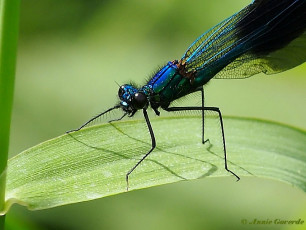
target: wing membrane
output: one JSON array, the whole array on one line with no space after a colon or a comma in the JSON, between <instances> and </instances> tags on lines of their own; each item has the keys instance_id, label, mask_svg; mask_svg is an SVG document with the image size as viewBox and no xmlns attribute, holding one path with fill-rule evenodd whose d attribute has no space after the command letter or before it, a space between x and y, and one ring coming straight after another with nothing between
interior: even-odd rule
<instances>
[{"instance_id":1,"label":"wing membrane","mask_svg":"<svg viewBox=\"0 0 306 230\"><path fill-rule=\"evenodd\" d=\"M251 4L236 14L225 20L210 30L199 37L188 49L185 53L182 59L186 61L186 68L187 72L195 71L206 74L210 72L216 74L215 78L245 78L261 72L271 74L284 71L294 67L306 61L306 0L256 0ZM197 76L201 77L201 73Z\"/></svg>"},{"instance_id":2,"label":"wing membrane","mask_svg":"<svg viewBox=\"0 0 306 230\"><path fill-rule=\"evenodd\" d=\"M244 54L236 59L215 75L215 79L236 79L247 78L259 73L264 73L269 75L285 71L304 63L306 59L306 33L304 32L301 37L298 38L293 41L284 49L278 50L267 55L257 56L249 52Z\"/></svg>"}]
</instances>

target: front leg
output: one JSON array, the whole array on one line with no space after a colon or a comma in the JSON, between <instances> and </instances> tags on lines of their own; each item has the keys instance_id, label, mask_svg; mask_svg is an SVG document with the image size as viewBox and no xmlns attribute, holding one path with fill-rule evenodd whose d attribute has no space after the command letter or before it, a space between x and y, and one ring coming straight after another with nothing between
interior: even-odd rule
<instances>
[{"instance_id":1,"label":"front leg","mask_svg":"<svg viewBox=\"0 0 306 230\"><path fill-rule=\"evenodd\" d=\"M141 163L154 149L156 147L156 143L154 134L148 115L146 109L143 109L143 113L148 129L150 134L152 147L151 148L136 164L126 175L127 190L128 192L129 186L129 176Z\"/></svg>"}]
</instances>

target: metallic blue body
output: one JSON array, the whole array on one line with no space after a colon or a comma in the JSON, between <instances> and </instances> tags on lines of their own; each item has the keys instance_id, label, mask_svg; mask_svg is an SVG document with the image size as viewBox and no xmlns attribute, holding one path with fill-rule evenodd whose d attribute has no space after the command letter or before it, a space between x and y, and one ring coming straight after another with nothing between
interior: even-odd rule
<instances>
[{"instance_id":1,"label":"metallic blue body","mask_svg":"<svg viewBox=\"0 0 306 230\"><path fill-rule=\"evenodd\" d=\"M179 98L198 90L212 78L246 78L259 73L272 74L284 71L304 63L306 59L306 0L254 0L251 4L232 16L226 19L202 35L191 44L181 59L169 62L163 67L150 79L146 85L138 89L131 85L125 85L121 87L120 99L122 108L132 116L138 110L132 105L133 98L136 93L144 95L147 99L146 103L142 102L145 109L150 105L158 115L158 108L167 109L171 102Z\"/></svg>"},{"instance_id":2,"label":"metallic blue body","mask_svg":"<svg viewBox=\"0 0 306 230\"><path fill-rule=\"evenodd\" d=\"M179 73L178 66L172 62L168 62L168 64L155 74L153 78L149 81L145 87L150 87L152 90L150 94L148 95L150 99L150 103L152 107L157 109L160 105L163 109L164 108L168 107L171 102L172 101L178 98L182 91L186 91L186 93L191 93L190 88L191 86L188 80Z\"/></svg>"}]
</instances>

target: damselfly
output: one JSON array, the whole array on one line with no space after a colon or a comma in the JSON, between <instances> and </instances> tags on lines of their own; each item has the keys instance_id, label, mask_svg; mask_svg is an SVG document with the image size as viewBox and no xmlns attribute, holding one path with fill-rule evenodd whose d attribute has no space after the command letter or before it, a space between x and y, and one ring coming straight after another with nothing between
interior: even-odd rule
<instances>
[{"instance_id":1,"label":"damselfly","mask_svg":"<svg viewBox=\"0 0 306 230\"><path fill-rule=\"evenodd\" d=\"M202 142L205 143L204 134L204 111L213 111L218 113L222 132L225 169L239 180L239 176L229 169L227 165L227 156L223 122L221 112L218 107L205 107L203 86L212 78L230 79L247 78L258 73L273 74L287 70L305 62L306 58L306 0L254 0L251 4L232 16L223 21L203 34L192 43L180 60L170 61L163 67L142 87L138 88L130 84L126 84L119 87L118 95L120 100L118 104L91 119L77 129L67 132L78 131L97 118L116 109L121 109L124 114L113 122L121 119L126 116L132 117L138 110L142 110L150 134L152 147L125 176L128 187L129 176L146 157L153 151L156 146L155 136L146 110L151 107L158 116L160 108L167 111L199 110L202 114ZM173 107L169 105L177 99L198 91L201 91L202 105L197 107Z\"/></svg>"}]
</instances>

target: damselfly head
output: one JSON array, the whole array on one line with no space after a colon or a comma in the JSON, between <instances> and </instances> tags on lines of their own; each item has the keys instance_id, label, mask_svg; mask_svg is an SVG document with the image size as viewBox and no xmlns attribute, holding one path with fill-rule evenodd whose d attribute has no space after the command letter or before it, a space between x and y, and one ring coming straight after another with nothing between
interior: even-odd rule
<instances>
[{"instance_id":1,"label":"damselfly head","mask_svg":"<svg viewBox=\"0 0 306 230\"><path fill-rule=\"evenodd\" d=\"M126 84L121 86L120 86L118 91L118 95L120 99L120 105L122 109L130 115L132 116L137 110L145 108L148 106L148 99L144 92L139 91L138 89L131 85Z\"/></svg>"}]
</instances>

